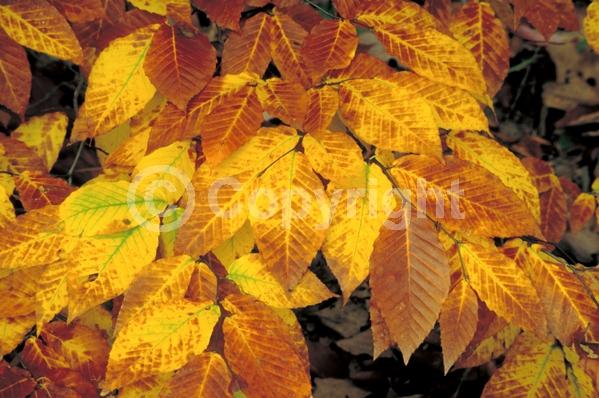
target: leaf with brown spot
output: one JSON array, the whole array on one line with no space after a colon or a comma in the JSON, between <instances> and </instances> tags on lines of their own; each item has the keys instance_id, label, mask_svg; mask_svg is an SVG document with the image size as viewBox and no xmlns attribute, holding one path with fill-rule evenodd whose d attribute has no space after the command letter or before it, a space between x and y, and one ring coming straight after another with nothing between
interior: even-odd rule
<instances>
[{"instance_id":1,"label":"leaf with brown spot","mask_svg":"<svg viewBox=\"0 0 599 398\"><path fill-rule=\"evenodd\" d=\"M4 93L1 103L16 113L23 119L29 99L31 88L32 75L25 50L22 46L16 43L3 32L0 29L0 48L2 48L0 55L0 92Z\"/></svg>"}]
</instances>

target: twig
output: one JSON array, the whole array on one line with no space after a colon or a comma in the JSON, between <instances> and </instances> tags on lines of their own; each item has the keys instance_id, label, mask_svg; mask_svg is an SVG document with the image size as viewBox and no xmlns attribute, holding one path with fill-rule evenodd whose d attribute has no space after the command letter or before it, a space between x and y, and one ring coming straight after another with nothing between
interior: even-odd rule
<instances>
[{"instance_id":1,"label":"twig","mask_svg":"<svg viewBox=\"0 0 599 398\"><path fill-rule=\"evenodd\" d=\"M335 19L340 19L339 17L330 13L330 12L323 8L319 5L310 0L303 0L307 3L313 7L317 9L324 14L330 18Z\"/></svg>"},{"instance_id":2,"label":"twig","mask_svg":"<svg viewBox=\"0 0 599 398\"><path fill-rule=\"evenodd\" d=\"M72 177L76 166L78 162L85 144L85 141L81 141L81 142L77 150L74 160L67 173L68 179L68 183L72 185Z\"/></svg>"}]
</instances>

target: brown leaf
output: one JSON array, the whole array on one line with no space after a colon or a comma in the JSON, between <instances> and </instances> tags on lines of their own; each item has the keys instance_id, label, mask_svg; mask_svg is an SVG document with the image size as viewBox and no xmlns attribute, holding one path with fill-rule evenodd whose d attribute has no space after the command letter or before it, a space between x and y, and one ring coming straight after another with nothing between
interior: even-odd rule
<instances>
[{"instance_id":1,"label":"brown leaf","mask_svg":"<svg viewBox=\"0 0 599 398\"><path fill-rule=\"evenodd\" d=\"M31 88L31 73L25 50L22 46L16 43L2 31L0 31L0 47L2 51L0 54L0 90L3 94L1 103L19 115L23 118L29 99Z\"/></svg>"}]
</instances>

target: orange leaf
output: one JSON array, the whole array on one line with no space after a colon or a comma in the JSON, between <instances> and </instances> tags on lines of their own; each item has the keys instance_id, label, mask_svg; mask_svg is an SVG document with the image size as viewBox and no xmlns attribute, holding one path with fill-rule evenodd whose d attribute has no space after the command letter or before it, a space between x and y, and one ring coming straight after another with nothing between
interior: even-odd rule
<instances>
[{"instance_id":1,"label":"orange leaf","mask_svg":"<svg viewBox=\"0 0 599 398\"><path fill-rule=\"evenodd\" d=\"M306 71L300 50L305 38L309 34L300 25L287 15L276 12L271 20L272 37L277 39L271 41L271 56L284 79L291 81L297 81L305 87L310 86L310 79Z\"/></svg>"},{"instance_id":2,"label":"orange leaf","mask_svg":"<svg viewBox=\"0 0 599 398\"><path fill-rule=\"evenodd\" d=\"M264 73L271 59L270 53L271 37L271 20L269 15L265 13L261 13L245 21L240 32L232 32L224 45L221 64L221 75L249 72L255 73L261 77Z\"/></svg>"},{"instance_id":3,"label":"orange leaf","mask_svg":"<svg viewBox=\"0 0 599 398\"><path fill-rule=\"evenodd\" d=\"M259 101L254 87L247 86L228 97L226 101L215 106L213 111L205 118L200 126L199 133L202 138L202 148L209 164L216 165L248 141L251 137L255 135L263 119L262 107Z\"/></svg>"},{"instance_id":4,"label":"orange leaf","mask_svg":"<svg viewBox=\"0 0 599 398\"><path fill-rule=\"evenodd\" d=\"M144 70L152 82L163 95L180 109L185 109L188 101L206 85L212 76L216 63L216 51L205 36L200 35L190 38L185 36L174 26L164 25L154 33L144 64Z\"/></svg>"},{"instance_id":5,"label":"orange leaf","mask_svg":"<svg viewBox=\"0 0 599 398\"><path fill-rule=\"evenodd\" d=\"M221 27L233 30L239 30L239 21L244 5L244 0L228 0L225 7L220 1L210 0L192 0L193 3L200 9L206 13L211 20Z\"/></svg>"},{"instance_id":6,"label":"orange leaf","mask_svg":"<svg viewBox=\"0 0 599 398\"><path fill-rule=\"evenodd\" d=\"M358 43L358 38L355 27L348 20L328 20L324 19L318 25L313 28L305 39L300 52L306 65L310 71L313 81L316 82L331 69L339 69L348 67L354 57Z\"/></svg>"},{"instance_id":7,"label":"orange leaf","mask_svg":"<svg viewBox=\"0 0 599 398\"><path fill-rule=\"evenodd\" d=\"M185 112L179 109L174 105L168 102L165 107L154 121L152 125L147 148L147 154L161 147L169 145L177 141L185 140L191 138L193 133L189 132L185 130L186 116Z\"/></svg>"},{"instance_id":8,"label":"orange leaf","mask_svg":"<svg viewBox=\"0 0 599 398\"><path fill-rule=\"evenodd\" d=\"M7 398L17 398L29 396L36 386L36 382L26 370L16 367L12 367L5 361L0 361L0 396Z\"/></svg>"},{"instance_id":9,"label":"orange leaf","mask_svg":"<svg viewBox=\"0 0 599 398\"><path fill-rule=\"evenodd\" d=\"M484 76L487 84L489 96L493 97L501 87L509 69L510 50L507 32L500 20L496 18L493 9L489 4L472 1L462 6L451 21L450 28L451 32L458 41L473 53Z\"/></svg>"},{"instance_id":10,"label":"orange leaf","mask_svg":"<svg viewBox=\"0 0 599 398\"><path fill-rule=\"evenodd\" d=\"M0 54L0 92L4 93L1 103L19 115L23 118L29 99L31 88L31 73L25 50L22 46L16 43L0 30L0 47L2 51Z\"/></svg>"},{"instance_id":11,"label":"orange leaf","mask_svg":"<svg viewBox=\"0 0 599 398\"><path fill-rule=\"evenodd\" d=\"M391 170L400 187L408 190L413 204L426 201L427 213L449 227L454 229L489 237L500 236L506 237L528 235L536 236L540 235L534 218L524 203L495 176L479 166L453 157L445 157L445 164L437 163L434 159L421 155L407 155L397 160Z\"/></svg>"},{"instance_id":12,"label":"orange leaf","mask_svg":"<svg viewBox=\"0 0 599 398\"><path fill-rule=\"evenodd\" d=\"M50 3L56 7L70 22L77 23L81 23L88 22L103 18L105 16L106 10L102 0L80 0L76 2L65 0L50 0Z\"/></svg>"},{"instance_id":13,"label":"orange leaf","mask_svg":"<svg viewBox=\"0 0 599 398\"><path fill-rule=\"evenodd\" d=\"M312 88L307 91L308 99L308 103L303 122L303 130L307 132L320 130L328 128L337 111L339 103L339 97L337 91L333 88L329 86L324 86L320 88Z\"/></svg>"},{"instance_id":14,"label":"orange leaf","mask_svg":"<svg viewBox=\"0 0 599 398\"><path fill-rule=\"evenodd\" d=\"M227 364L219 354L211 352L206 352L193 358L181 369L174 375L166 389L164 396L173 398L190 397L215 398L228 398L233 396L230 391L231 377Z\"/></svg>"},{"instance_id":15,"label":"orange leaf","mask_svg":"<svg viewBox=\"0 0 599 398\"><path fill-rule=\"evenodd\" d=\"M343 17L347 19L351 19L351 18L355 17L356 13L359 8L360 0L332 0L336 11Z\"/></svg>"},{"instance_id":16,"label":"orange leaf","mask_svg":"<svg viewBox=\"0 0 599 398\"><path fill-rule=\"evenodd\" d=\"M511 0L514 10L514 20L516 27L522 18L526 18L535 28L539 30L546 40L549 40L551 36L555 33L558 27L561 27L573 31L578 30L579 26L578 18L576 12L573 2L566 0L538 0L534 1L526 0Z\"/></svg>"},{"instance_id":17,"label":"orange leaf","mask_svg":"<svg viewBox=\"0 0 599 398\"><path fill-rule=\"evenodd\" d=\"M584 338L590 341L596 341L599 337L599 310L593 299L573 271L569 270L567 265L555 259L546 253L537 245L530 247L525 243L519 240L508 242L504 252L518 264L528 275L542 303L550 331L565 345L569 345L576 339Z\"/></svg>"},{"instance_id":18,"label":"orange leaf","mask_svg":"<svg viewBox=\"0 0 599 398\"><path fill-rule=\"evenodd\" d=\"M371 269L370 284L372 291L372 299L386 323L390 336L402 351L404 362L407 363L410 357L434 326L449 289L449 268L445 254L439 242L434 225L429 219L411 209L409 205L401 206L393 215L399 213L397 218L391 217L382 227L371 256Z\"/></svg>"},{"instance_id":19,"label":"orange leaf","mask_svg":"<svg viewBox=\"0 0 599 398\"><path fill-rule=\"evenodd\" d=\"M302 85L294 82L290 82L276 78L270 78L265 83L258 86L256 92L264 110L272 116L280 119L291 126L300 128L308 105L308 97Z\"/></svg>"},{"instance_id":20,"label":"orange leaf","mask_svg":"<svg viewBox=\"0 0 599 398\"><path fill-rule=\"evenodd\" d=\"M269 307L247 296L235 296L227 297L222 303L225 309L233 314L224 320L223 326L224 336L224 355L231 370L244 384L244 391L251 397L278 398L282 397L297 398L310 397L311 389L307 351L303 342L300 348L290 325L289 326Z\"/></svg>"},{"instance_id":21,"label":"orange leaf","mask_svg":"<svg viewBox=\"0 0 599 398\"><path fill-rule=\"evenodd\" d=\"M47 175L38 173L31 173L27 171L15 177L16 188L19 193L19 197L25 209L29 210L41 208L47 205L59 205L74 189L64 180Z\"/></svg>"},{"instance_id":22,"label":"orange leaf","mask_svg":"<svg viewBox=\"0 0 599 398\"><path fill-rule=\"evenodd\" d=\"M555 175L550 165L541 160L533 158L523 158L522 163L530 173L533 178L533 182L536 186L539 193L541 212L541 230L545 238L551 242L559 242L566 231L567 225L567 196L563 189L559 180Z\"/></svg>"},{"instance_id":23,"label":"orange leaf","mask_svg":"<svg viewBox=\"0 0 599 398\"><path fill-rule=\"evenodd\" d=\"M474 336L477 328L478 316L478 299L475 292L464 279L460 279L449 293L441 308L440 317L441 341L443 352L443 360L446 374L452 366L466 348Z\"/></svg>"},{"instance_id":24,"label":"orange leaf","mask_svg":"<svg viewBox=\"0 0 599 398\"><path fill-rule=\"evenodd\" d=\"M597 201L593 195L589 193L581 193L574 201L570 210L570 215L569 222L572 233L575 233L579 231L584 227L586 223L592 219L597 205Z\"/></svg>"},{"instance_id":25,"label":"orange leaf","mask_svg":"<svg viewBox=\"0 0 599 398\"><path fill-rule=\"evenodd\" d=\"M2 134L0 137L0 152L8 159L9 171L16 175L27 171L45 174L47 169L43 161L35 152L35 151L22 142L13 138L8 137Z\"/></svg>"}]
</instances>

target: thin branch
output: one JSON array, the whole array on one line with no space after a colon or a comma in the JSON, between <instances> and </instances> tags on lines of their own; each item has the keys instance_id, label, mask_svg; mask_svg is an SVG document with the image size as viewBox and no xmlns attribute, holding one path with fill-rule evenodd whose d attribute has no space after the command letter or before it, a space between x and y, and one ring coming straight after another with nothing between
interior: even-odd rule
<instances>
[{"instance_id":1,"label":"thin branch","mask_svg":"<svg viewBox=\"0 0 599 398\"><path fill-rule=\"evenodd\" d=\"M332 19L342 19L336 15L331 14L329 11L323 8L318 4L310 0L303 0L307 3L313 7L319 10L319 11L327 16Z\"/></svg>"},{"instance_id":2,"label":"thin branch","mask_svg":"<svg viewBox=\"0 0 599 398\"><path fill-rule=\"evenodd\" d=\"M81 155L83 148L85 144L85 141L81 141L77 150L74 160L67 173L68 179L68 183L72 185L72 177L77 164Z\"/></svg>"}]
</instances>

